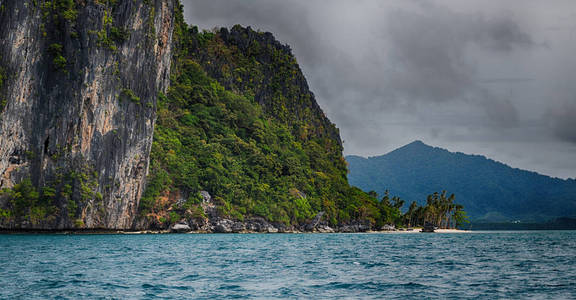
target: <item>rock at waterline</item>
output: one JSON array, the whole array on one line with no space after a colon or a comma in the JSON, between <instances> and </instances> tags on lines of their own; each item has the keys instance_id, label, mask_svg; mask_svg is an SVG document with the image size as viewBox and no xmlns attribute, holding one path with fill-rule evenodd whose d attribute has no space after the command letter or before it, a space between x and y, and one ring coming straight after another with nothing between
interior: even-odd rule
<instances>
[{"instance_id":1,"label":"rock at waterline","mask_svg":"<svg viewBox=\"0 0 576 300\"><path fill-rule=\"evenodd\" d=\"M395 231L396 229L394 225L387 224L385 225L380 229L383 231Z\"/></svg>"},{"instance_id":2,"label":"rock at waterline","mask_svg":"<svg viewBox=\"0 0 576 300\"><path fill-rule=\"evenodd\" d=\"M211 196L209 193L210 192L204 191L200 191L200 194L203 199L203 202L206 203L207 203L211 202L212 197Z\"/></svg>"},{"instance_id":3,"label":"rock at waterline","mask_svg":"<svg viewBox=\"0 0 576 300\"><path fill-rule=\"evenodd\" d=\"M190 226L187 224L182 223L178 223L174 225L170 228L170 229L172 233L181 233L190 232L191 230Z\"/></svg>"}]
</instances>

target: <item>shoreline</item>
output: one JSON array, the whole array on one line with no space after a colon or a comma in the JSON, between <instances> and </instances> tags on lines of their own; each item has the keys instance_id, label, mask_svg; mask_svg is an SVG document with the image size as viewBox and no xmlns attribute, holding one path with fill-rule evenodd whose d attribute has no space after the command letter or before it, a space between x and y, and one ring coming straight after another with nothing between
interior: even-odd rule
<instances>
[{"instance_id":1,"label":"shoreline","mask_svg":"<svg viewBox=\"0 0 576 300\"><path fill-rule=\"evenodd\" d=\"M268 232L246 231L234 232L226 233L203 231L174 232L169 229L163 230L142 230L138 231L103 229L88 229L50 230L40 230L26 229L14 230L0 229L0 235L25 234L35 235L39 234L58 235L111 235L115 234L122 235L134 235L157 234L175 234L179 235L188 234L327 234L407 234L424 233L418 228L410 231L406 230L386 230L376 231L354 232L333 232L311 231L297 231L275 232ZM458 234L463 233L471 233L471 230L449 229L438 229L433 233L439 233L443 234L450 233L454 233Z\"/></svg>"},{"instance_id":2,"label":"shoreline","mask_svg":"<svg viewBox=\"0 0 576 300\"><path fill-rule=\"evenodd\" d=\"M473 231L469 230L453 229L438 229L434 231L436 232L434 233L470 233Z\"/></svg>"}]
</instances>

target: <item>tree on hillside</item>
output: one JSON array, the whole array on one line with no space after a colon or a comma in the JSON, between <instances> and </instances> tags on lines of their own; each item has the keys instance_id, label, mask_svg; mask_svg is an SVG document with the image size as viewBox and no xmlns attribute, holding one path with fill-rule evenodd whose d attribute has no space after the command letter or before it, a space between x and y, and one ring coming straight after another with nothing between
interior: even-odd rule
<instances>
[{"instance_id":1,"label":"tree on hillside","mask_svg":"<svg viewBox=\"0 0 576 300\"><path fill-rule=\"evenodd\" d=\"M407 222L405 223L409 226L407 227L413 227L414 221L415 221L414 219L416 215L416 211L418 207L417 202L415 201L413 201L409 207L409 208L406 214L405 214Z\"/></svg>"},{"instance_id":2,"label":"tree on hillside","mask_svg":"<svg viewBox=\"0 0 576 300\"><path fill-rule=\"evenodd\" d=\"M410 227L415 226L420 226L428 222L440 228L453 228L467 222L467 217L462 205L455 203L455 195L453 194L448 195L446 191L439 192L441 193L435 192L427 196L426 202L426 206L419 206L416 202L412 202L408 210L403 217L403 224ZM390 206L399 208L404 204L404 200L393 198Z\"/></svg>"},{"instance_id":3,"label":"tree on hillside","mask_svg":"<svg viewBox=\"0 0 576 300\"><path fill-rule=\"evenodd\" d=\"M411 203L406 213L402 214L401 210L406 201L397 196L391 196L387 189L378 204L379 218L377 222L378 226L387 224L391 225L393 224L398 227L405 226L409 227L418 226L422 226L428 222L440 228L454 228L468 222L468 218L465 213L462 205L455 203L455 194L449 194L445 191L439 192L435 192L427 196L426 202L426 206L419 206L415 200ZM378 198L377 192L371 191L366 194L372 197Z\"/></svg>"},{"instance_id":4,"label":"tree on hillside","mask_svg":"<svg viewBox=\"0 0 576 300\"><path fill-rule=\"evenodd\" d=\"M463 209L463 206L459 204L455 204L454 211L452 215L452 219L454 220L454 227L456 227L462 225L466 223L470 223L470 222L466 213Z\"/></svg>"}]
</instances>

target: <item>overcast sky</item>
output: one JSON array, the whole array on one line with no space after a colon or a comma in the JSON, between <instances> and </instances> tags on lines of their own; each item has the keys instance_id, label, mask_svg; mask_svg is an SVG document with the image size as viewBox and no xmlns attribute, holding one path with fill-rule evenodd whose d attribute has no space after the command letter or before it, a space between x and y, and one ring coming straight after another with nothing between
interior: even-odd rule
<instances>
[{"instance_id":1,"label":"overcast sky","mask_svg":"<svg viewBox=\"0 0 576 300\"><path fill-rule=\"evenodd\" d=\"M563 178L576 178L576 1L569 0L183 0L187 22L205 29L240 24L264 31L270 31L282 42L290 45L321 107L340 130L344 142L345 154L372 156L384 154L414 140L421 140L430 145L471 154L481 154L515 167Z\"/></svg>"}]
</instances>

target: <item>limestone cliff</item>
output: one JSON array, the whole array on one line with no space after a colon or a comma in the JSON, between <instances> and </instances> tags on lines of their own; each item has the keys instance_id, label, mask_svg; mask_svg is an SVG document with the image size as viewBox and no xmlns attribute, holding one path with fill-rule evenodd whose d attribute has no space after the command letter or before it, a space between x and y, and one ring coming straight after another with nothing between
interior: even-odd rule
<instances>
[{"instance_id":1,"label":"limestone cliff","mask_svg":"<svg viewBox=\"0 0 576 300\"><path fill-rule=\"evenodd\" d=\"M13 1L0 0L0 118L0 188L11 189L0 197L0 212L4 213L0 226L4 228L107 228L122 229L131 227L144 186L153 134L157 93L165 90L169 82L175 0L45 0Z\"/></svg>"}]
</instances>

